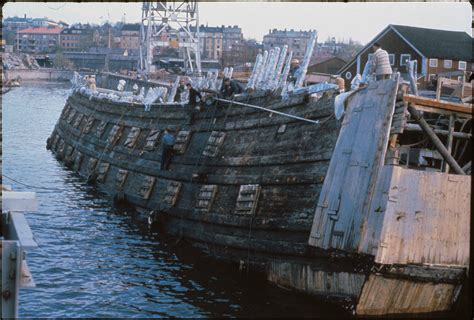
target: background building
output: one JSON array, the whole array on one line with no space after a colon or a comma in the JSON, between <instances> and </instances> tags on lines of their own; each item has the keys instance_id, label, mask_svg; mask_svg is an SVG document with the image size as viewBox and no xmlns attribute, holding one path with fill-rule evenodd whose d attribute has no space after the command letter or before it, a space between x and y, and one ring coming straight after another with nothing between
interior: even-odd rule
<instances>
[{"instance_id":1,"label":"background building","mask_svg":"<svg viewBox=\"0 0 474 320\"><path fill-rule=\"evenodd\" d=\"M48 27L46 28L43 27L39 28L29 28L18 31L18 36L16 41L16 45L20 52L33 53L47 53L55 51L60 44L60 36L62 29L54 27Z\"/></svg>"},{"instance_id":2,"label":"background building","mask_svg":"<svg viewBox=\"0 0 474 320\"><path fill-rule=\"evenodd\" d=\"M463 72L472 70L472 49L473 41L472 37L465 32L461 32L421 28L408 26L394 25L389 25L374 38L350 61L338 72L346 79L346 85L350 82L355 75L363 72L364 67L368 60L369 56L373 54L372 48L373 42L379 42L384 50L388 52L393 71L399 71L402 75L407 72L406 65L407 60L417 60L417 72L421 84L426 85L437 74L442 73L451 72L455 78Z\"/></svg>"},{"instance_id":3,"label":"background building","mask_svg":"<svg viewBox=\"0 0 474 320\"><path fill-rule=\"evenodd\" d=\"M243 36L241 28L236 25L232 26L222 26L223 38L223 49L224 51L228 51L232 50L234 46L243 43Z\"/></svg>"},{"instance_id":4,"label":"background building","mask_svg":"<svg viewBox=\"0 0 474 320\"><path fill-rule=\"evenodd\" d=\"M274 29L270 30L268 34L264 35L263 42L263 50L270 50L276 47L283 47L284 45L288 45L288 50L293 52L293 57L301 60L304 56L311 37L312 31L296 31L292 29L290 30L280 30ZM313 52L313 57L316 56L316 49Z\"/></svg>"},{"instance_id":5,"label":"background building","mask_svg":"<svg viewBox=\"0 0 474 320\"><path fill-rule=\"evenodd\" d=\"M122 26L120 33L120 48L125 49L139 49L140 43L140 24L126 24Z\"/></svg>"},{"instance_id":6,"label":"background building","mask_svg":"<svg viewBox=\"0 0 474 320\"><path fill-rule=\"evenodd\" d=\"M60 26L64 24L64 22L60 23L50 20L46 17L42 18L37 18L33 19L31 23L33 27L38 27L36 28L43 27L62 27Z\"/></svg>"},{"instance_id":7,"label":"background building","mask_svg":"<svg viewBox=\"0 0 474 320\"><path fill-rule=\"evenodd\" d=\"M200 41L201 59L215 59L219 60L222 58L223 50L223 41L224 35L222 27L212 27L201 25L199 29L200 33Z\"/></svg>"},{"instance_id":8,"label":"background building","mask_svg":"<svg viewBox=\"0 0 474 320\"><path fill-rule=\"evenodd\" d=\"M242 40L237 42L236 42L226 50L223 52L222 63L223 67L227 67L231 66L235 68L236 67L243 67L244 70L250 62L251 65L255 62L257 54L262 51L262 46L254 40Z\"/></svg>"},{"instance_id":9,"label":"background building","mask_svg":"<svg viewBox=\"0 0 474 320\"><path fill-rule=\"evenodd\" d=\"M24 17L16 17L18 16L12 17L8 17L3 20L2 23L3 28L8 29L25 29L31 27L32 27L32 23L33 19L32 18L28 18L25 13Z\"/></svg>"},{"instance_id":10,"label":"background building","mask_svg":"<svg viewBox=\"0 0 474 320\"><path fill-rule=\"evenodd\" d=\"M322 58L317 57L311 61L308 67L308 73L321 73L334 75L338 73L338 72L347 62L335 56L320 57Z\"/></svg>"},{"instance_id":11,"label":"background building","mask_svg":"<svg viewBox=\"0 0 474 320\"><path fill-rule=\"evenodd\" d=\"M84 51L93 45L94 35L96 33L95 37L98 37L98 31L91 28L87 28L71 27L72 28L63 29L61 32L60 42L61 44L61 49L64 51Z\"/></svg>"}]
</instances>

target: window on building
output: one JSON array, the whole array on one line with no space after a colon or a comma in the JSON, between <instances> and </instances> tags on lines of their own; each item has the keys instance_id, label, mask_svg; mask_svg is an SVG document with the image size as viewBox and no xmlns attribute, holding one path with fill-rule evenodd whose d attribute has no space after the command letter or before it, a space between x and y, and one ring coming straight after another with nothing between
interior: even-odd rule
<instances>
[{"instance_id":1,"label":"window on building","mask_svg":"<svg viewBox=\"0 0 474 320\"><path fill-rule=\"evenodd\" d=\"M391 67L392 66L395 64L395 54L389 54L389 59Z\"/></svg>"},{"instance_id":2,"label":"window on building","mask_svg":"<svg viewBox=\"0 0 474 320\"><path fill-rule=\"evenodd\" d=\"M345 78L349 80L353 77L352 76L351 71L350 73L349 71L345 73Z\"/></svg>"},{"instance_id":3,"label":"window on building","mask_svg":"<svg viewBox=\"0 0 474 320\"><path fill-rule=\"evenodd\" d=\"M411 55L409 54L401 54L400 59L400 66L406 66L407 64L407 60L408 62L411 58Z\"/></svg>"},{"instance_id":4,"label":"window on building","mask_svg":"<svg viewBox=\"0 0 474 320\"><path fill-rule=\"evenodd\" d=\"M438 59L431 59L430 57L429 62L429 66L432 67L437 67L438 65Z\"/></svg>"},{"instance_id":5,"label":"window on building","mask_svg":"<svg viewBox=\"0 0 474 320\"><path fill-rule=\"evenodd\" d=\"M428 79L430 81L437 75L434 74L429 74Z\"/></svg>"},{"instance_id":6,"label":"window on building","mask_svg":"<svg viewBox=\"0 0 474 320\"><path fill-rule=\"evenodd\" d=\"M460 70L466 70L467 64L465 61L459 61L458 68Z\"/></svg>"},{"instance_id":7,"label":"window on building","mask_svg":"<svg viewBox=\"0 0 474 320\"><path fill-rule=\"evenodd\" d=\"M444 60L444 68L452 68L452 60Z\"/></svg>"}]
</instances>

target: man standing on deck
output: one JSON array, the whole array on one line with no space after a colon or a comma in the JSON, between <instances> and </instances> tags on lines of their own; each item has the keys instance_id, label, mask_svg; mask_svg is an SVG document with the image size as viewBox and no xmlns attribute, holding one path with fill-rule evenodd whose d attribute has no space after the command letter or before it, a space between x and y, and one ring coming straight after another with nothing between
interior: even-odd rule
<instances>
[{"instance_id":1,"label":"man standing on deck","mask_svg":"<svg viewBox=\"0 0 474 320\"><path fill-rule=\"evenodd\" d=\"M387 51L383 50L378 42L375 42L372 48L374 53L371 66L369 70L369 74L375 74L377 81L382 80L389 79L392 73L392 69L390 63L389 56Z\"/></svg>"},{"instance_id":2,"label":"man standing on deck","mask_svg":"<svg viewBox=\"0 0 474 320\"><path fill-rule=\"evenodd\" d=\"M239 94L243 92L243 88L242 87L238 82L234 80L231 80L227 77L223 79L223 82L220 91L221 95L225 98L232 98L235 94Z\"/></svg>"},{"instance_id":3,"label":"man standing on deck","mask_svg":"<svg viewBox=\"0 0 474 320\"><path fill-rule=\"evenodd\" d=\"M200 105L199 107L197 98L202 99L200 92L193 88L191 83L187 83L186 86L189 91L188 99L189 98L188 104L192 109L190 115L189 122L188 120L188 125L191 125L195 116L200 110Z\"/></svg>"},{"instance_id":4,"label":"man standing on deck","mask_svg":"<svg viewBox=\"0 0 474 320\"><path fill-rule=\"evenodd\" d=\"M299 63L299 60L297 59L292 59L288 76L288 82L292 83L293 85L297 82L296 81L302 72L302 68Z\"/></svg>"},{"instance_id":5,"label":"man standing on deck","mask_svg":"<svg viewBox=\"0 0 474 320\"><path fill-rule=\"evenodd\" d=\"M188 104L192 107L198 107L198 96L200 100L201 99L202 99L200 92L193 88L191 83L187 83L186 86L189 91L189 100Z\"/></svg>"},{"instance_id":6,"label":"man standing on deck","mask_svg":"<svg viewBox=\"0 0 474 320\"><path fill-rule=\"evenodd\" d=\"M179 84L179 86L177 88L176 93L174 97L174 102L181 102L181 96L182 94L186 89L184 82L184 80L180 79Z\"/></svg>"},{"instance_id":7,"label":"man standing on deck","mask_svg":"<svg viewBox=\"0 0 474 320\"><path fill-rule=\"evenodd\" d=\"M169 165L174 152L173 148L175 139L174 135L171 133L169 128L164 129L164 134L162 140L163 148L162 152L161 165L161 170L168 170Z\"/></svg>"}]
</instances>

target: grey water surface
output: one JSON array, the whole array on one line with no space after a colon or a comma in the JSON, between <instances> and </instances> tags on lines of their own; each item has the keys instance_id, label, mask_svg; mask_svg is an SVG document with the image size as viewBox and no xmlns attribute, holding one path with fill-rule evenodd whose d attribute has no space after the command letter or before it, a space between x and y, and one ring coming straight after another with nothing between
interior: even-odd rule
<instances>
[{"instance_id":1,"label":"grey water surface","mask_svg":"<svg viewBox=\"0 0 474 320\"><path fill-rule=\"evenodd\" d=\"M61 165L45 147L47 139L51 133L69 94L69 84L53 82L24 83L3 96L3 183L12 185L16 191L36 191L40 210L26 215L39 246L36 250L27 253L28 263L37 286L35 289L22 289L20 296L20 317L109 317L113 318L146 317L177 317L181 318L212 317L321 317L348 315L344 308L278 288L266 282L261 277L239 273L238 268L209 260L196 251L183 251L173 241L169 241L157 232L149 230L148 226L134 219L133 213L116 209L105 195L99 193L74 173ZM5 176L14 179L24 184L8 180Z\"/></svg>"}]
</instances>

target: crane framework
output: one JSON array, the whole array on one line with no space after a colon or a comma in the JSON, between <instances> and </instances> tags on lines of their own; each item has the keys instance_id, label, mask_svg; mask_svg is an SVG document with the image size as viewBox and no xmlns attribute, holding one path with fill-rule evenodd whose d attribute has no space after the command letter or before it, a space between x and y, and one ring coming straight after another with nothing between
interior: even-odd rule
<instances>
[{"instance_id":1,"label":"crane framework","mask_svg":"<svg viewBox=\"0 0 474 320\"><path fill-rule=\"evenodd\" d=\"M184 67L187 74L201 74L199 23L198 5L197 1L159 1L157 2L143 2L142 11L142 16L140 32L140 56L139 67L142 74L147 76L151 69L153 57L153 49L157 47L171 47L170 40L162 35L167 34L176 34L178 39L177 45L181 51L184 61Z\"/></svg>"}]
</instances>

